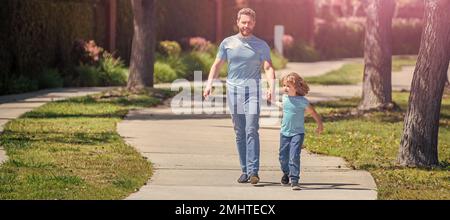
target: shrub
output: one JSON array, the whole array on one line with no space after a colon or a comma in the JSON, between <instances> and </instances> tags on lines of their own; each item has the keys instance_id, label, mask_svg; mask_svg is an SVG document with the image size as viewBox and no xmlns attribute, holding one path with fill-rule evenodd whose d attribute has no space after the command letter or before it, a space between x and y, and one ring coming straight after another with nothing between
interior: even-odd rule
<instances>
[{"instance_id":1,"label":"shrub","mask_svg":"<svg viewBox=\"0 0 450 220\"><path fill-rule=\"evenodd\" d=\"M284 35L282 39L283 46L285 49L289 49L293 47L294 43L294 39L293 36L289 35Z\"/></svg>"},{"instance_id":2,"label":"shrub","mask_svg":"<svg viewBox=\"0 0 450 220\"><path fill-rule=\"evenodd\" d=\"M208 42L205 38L199 37L194 37L189 39L189 44L193 51L201 52L205 52L209 54L214 56L216 54L217 50L217 46L216 46L209 41Z\"/></svg>"},{"instance_id":3,"label":"shrub","mask_svg":"<svg viewBox=\"0 0 450 220\"><path fill-rule=\"evenodd\" d=\"M333 22L318 22L315 34L315 47L319 52L322 59L329 59L351 57L359 57L363 56L364 50L364 36L365 18L341 18ZM420 19L404 19L396 18L393 19L392 32L392 38L393 55L412 54L418 53L420 45L421 34L423 25Z\"/></svg>"},{"instance_id":4,"label":"shrub","mask_svg":"<svg viewBox=\"0 0 450 220\"><path fill-rule=\"evenodd\" d=\"M420 46L421 36L423 25L421 19L393 19L393 26L392 33L393 37L392 46L393 54L397 55L406 54L418 54Z\"/></svg>"},{"instance_id":5,"label":"shrub","mask_svg":"<svg viewBox=\"0 0 450 220\"><path fill-rule=\"evenodd\" d=\"M315 47L319 52L322 59L331 59L349 57L361 57L363 54L364 30L364 19L360 18L341 18L333 22L318 22L316 26L315 39Z\"/></svg>"},{"instance_id":6,"label":"shrub","mask_svg":"<svg viewBox=\"0 0 450 220\"><path fill-rule=\"evenodd\" d=\"M86 65L82 64L82 65L75 67L75 70L78 75L78 78L76 84L78 86L89 87L98 86L101 80L101 73L100 68L96 67L97 66Z\"/></svg>"},{"instance_id":7,"label":"shrub","mask_svg":"<svg viewBox=\"0 0 450 220\"><path fill-rule=\"evenodd\" d=\"M101 85L108 86L122 86L126 85L128 77L128 71L125 67L125 66L123 62L120 58L114 58L112 54L106 53L105 53L100 61L99 65L101 73L100 72L101 80Z\"/></svg>"},{"instance_id":8,"label":"shrub","mask_svg":"<svg viewBox=\"0 0 450 220\"><path fill-rule=\"evenodd\" d=\"M293 47L286 49L285 53L287 58L291 61L300 62L312 62L320 60L320 55L318 51L312 46L308 44L303 41L301 41L297 43L293 43Z\"/></svg>"},{"instance_id":9,"label":"shrub","mask_svg":"<svg viewBox=\"0 0 450 220\"><path fill-rule=\"evenodd\" d=\"M161 41L159 44L158 48L158 52L167 57L169 57L178 58L180 55L182 50L180 45L175 41Z\"/></svg>"},{"instance_id":10,"label":"shrub","mask_svg":"<svg viewBox=\"0 0 450 220\"><path fill-rule=\"evenodd\" d=\"M154 67L154 79L155 83L163 83L172 82L178 78L177 75L176 71L174 69L173 70L169 64L159 61L156 61Z\"/></svg>"},{"instance_id":11,"label":"shrub","mask_svg":"<svg viewBox=\"0 0 450 220\"><path fill-rule=\"evenodd\" d=\"M85 41L81 39L79 39L74 42L72 50L72 56L76 64L88 64L93 65L98 63L104 52L104 49L98 46L97 45L94 40Z\"/></svg>"},{"instance_id":12,"label":"shrub","mask_svg":"<svg viewBox=\"0 0 450 220\"><path fill-rule=\"evenodd\" d=\"M25 76L21 75L17 76L13 76L9 78L6 78L0 86L0 94L4 95L7 94L14 94L21 93L38 90L38 82Z\"/></svg>"},{"instance_id":13,"label":"shrub","mask_svg":"<svg viewBox=\"0 0 450 220\"><path fill-rule=\"evenodd\" d=\"M275 70L277 70L285 68L288 62L288 60L281 55L279 53L272 50L271 53L272 64Z\"/></svg>"},{"instance_id":14,"label":"shrub","mask_svg":"<svg viewBox=\"0 0 450 220\"><path fill-rule=\"evenodd\" d=\"M38 80L39 85L39 89L52 88L58 88L63 87L63 80L61 76L61 75L57 69L45 69L39 77Z\"/></svg>"}]
</instances>

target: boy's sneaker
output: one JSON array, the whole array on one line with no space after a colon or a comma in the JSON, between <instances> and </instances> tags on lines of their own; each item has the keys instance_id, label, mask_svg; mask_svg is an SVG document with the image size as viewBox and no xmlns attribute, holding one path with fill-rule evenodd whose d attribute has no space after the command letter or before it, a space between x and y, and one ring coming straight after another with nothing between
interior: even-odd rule
<instances>
[{"instance_id":1,"label":"boy's sneaker","mask_svg":"<svg viewBox=\"0 0 450 220\"><path fill-rule=\"evenodd\" d=\"M254 185L256 185L259 181L260 180L258 175L252 175L250 178L250 183Z\"/></svg>"},{"instance_id":2,"label":"boy's sneaker","mask_svg":"<svg viewBox=\"0 0 450 220\"><path fill-rule=\"evenodd\" d=\"M236 181L239 183L248 183L248 178L247 174L242 174L238 180Z\"/></svg>"},{"instance_id":3,"label":"boy's sneaker","mask_svg":"<svg viewBox=\"0 0 450 220\"><path fill-rule=\"evenodd\" d=\"M295 191L300 190L301 190L300 184L298 183L292 183L291 186L292 186L292 190L297 190Z\"/></svg>"},{"instance_id":4,"label":"boy's sneaker","mask_svg":"<svg viewBox=\"0 0 450 220\"><path fill-rule=\"evenodd\" d=\"M284 174L281 179L281 184L286 185L289 183L289 178L288 174Z\"/></svg>"}]
</instances>

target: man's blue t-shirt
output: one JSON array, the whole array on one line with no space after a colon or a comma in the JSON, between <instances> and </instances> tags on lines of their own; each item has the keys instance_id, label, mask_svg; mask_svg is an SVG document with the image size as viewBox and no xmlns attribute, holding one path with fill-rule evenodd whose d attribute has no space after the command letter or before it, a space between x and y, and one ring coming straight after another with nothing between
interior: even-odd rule
<instances>
[{"instance_id":1,"label":"man's blue t-shirt","mask_svg":"<svg viewBox=\"0 0 450 220\"><path fill-rule=\"evenodd\" d=\"M270 48L266 42L254 36L253 35L247 38L243 38L238 34L229 37L223 40L219 47L217 58L228 62L228 70L227 85L228 89L242 89L246 86L253 85L255 81L258 85L261 78L261 68L264 61L271 62L270 52Z\"/></svg>"},{"instance_id":2,"label":"man's blue t-shirt","mask_svg":"<svg viewBox=\"0 0 450 220\"><path fill-rule=\"evenodd\" d=\"M305 110L309 104L309 101L305 97L301 96L293 96L283 95L283 116L281 128L281 132L285 137L290 137L294 136L298 134L305 134L304 121L304 114Z\"/></svg>"}]
</instances>

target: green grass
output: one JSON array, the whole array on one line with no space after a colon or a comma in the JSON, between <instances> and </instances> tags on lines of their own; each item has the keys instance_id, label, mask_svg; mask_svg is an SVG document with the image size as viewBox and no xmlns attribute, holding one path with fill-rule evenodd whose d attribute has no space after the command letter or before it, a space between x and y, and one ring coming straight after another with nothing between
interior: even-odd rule
<instances>
[{"instance_id":1,"label":"green grass","mask_svg":"<svg viewBox=\"0 0 450 220\"><path fill-rule=\"evenodd\" d=\"M321 76L307 77L305 79L309 84L328 85L349 85L356 84L362 82L364 69L364 65L360 63L350 63L352 64L347 64L337 70L331 71ZM392 65L392 69L394 72L401 71L403 66L411 66L415 65L416 61L416 56L397 56L393 58Z\"/></svg>"},{"instance_id":2,"label":"green grass","mask_svg":"<svg viewBox=\"0 0 450 220\"><path fill-rule=\"evenodd\" d=\"M367 114L363 116L355 116L349 113L358 106L359 98L348 99L339 101L317 103L317 111L323 115L325 123L325 132L320 136L312 134L306 137L305 146L312 152L342 157L354 168L368 170L374 178L378 187L378 199L450 199L450 97L448 92L443 99L441 110L441 117L439 135L439 158L441 166L433 169L403 168L397 166L396 162L403 126L403 112L379 112ZM406 110L409 93L393 93L394 102L399 104L402 110ZM315 125L311 118L307 118L306 128L313 132Z\"/></svg>"},{"instance_id":3,"label":"green grass","mask_svg":"<svg viewBox=\"0 0 450 220\"><path fill-rule=\"evenodd\" d=\"M132 147L126 144L116 131L116 125L127 113L131 108L147 107L159 104L161 100L171 95L169 91L156 90L135 95L129 94L122 90L116 90L102 94L49 103L10 122L5 127L4 132L0 137L0 143L6 150L9 157L8 161L0 166L0 199L122 199L142 186L152 174L151 164L145 159Z\"/></svg>"},{"instance_id":4,"label":"green grass","mask_svg":"<svg viewBox=\"0 0 450 220\"><path fill-rule=\"evenodd\" d=\"M362 75L364 68L363 64L355 63L350 64L346 64L339 69L331 71L321 76L307 77L305 79L309 84L330 85L343 85L356 84L362 81Z\"/></svg>"}]
</instances>

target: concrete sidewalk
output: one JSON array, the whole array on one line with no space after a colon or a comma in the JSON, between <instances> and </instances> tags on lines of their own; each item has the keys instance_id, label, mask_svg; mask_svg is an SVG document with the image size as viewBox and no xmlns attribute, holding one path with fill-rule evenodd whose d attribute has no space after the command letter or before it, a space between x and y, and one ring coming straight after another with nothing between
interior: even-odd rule
<instances>
[{"instance_id":1,"label":"concrete sidewalk","mask_svg":"<svg viewBox=\"0 0 450 220\"><path fill-rule=\"evenodd\" d=\"M233 128L230 116L226 114L220 115L174 115L168 104L156 108L131 111L126 118L118 126L118 131L129 144L133 146L153 163L155 169L153 176L143 188L126 199L139 200L153 199L200 200L206 199L221 200L256 200L319 199L377 199L376 185L369 172L350 169L342 158L316 155L303 150L301 157L301 183L303 190L295 193L288 187L280 186L281 173L278 160L279 136L279 126L273 126L261 125L260 133L261 145L261 183L255 187L248 184L239 184L235 182L241 173L238 158ZM312 102L331 100L361 96L362 84L355 85L329 86L312 85L308 99ZM348 60L314 63L289 63L287 69L276 71L280 74L291 72L297 72L310 76L318 76L352 62L362 62L362 59L350 59ZM411 83L414 67L404 67L401 72L393 73L393 90L409 89ZM267 117L270 109L263 107L261 117ZM166 85L156 85L160 87L171 87Z\"/></svg>"},{"instance_id":2,"label":"concrete sidewalk","mask_svg":"<svg viewBox=\"0 0 450 220\"><path fill-rule=\"evenodd\" d=\"M54 89L50 89L27 93L15 95L0 96L0 133L4 132L3 131L3 126L9 121L15 119L19 117L23 114L34 109L43 105L49 102L54 101L70 98L72 97L83 96L96 93L107 90L114 87L92 87L90 88L70 88ZM0 164L7 160L7 156L3 148L0 145Z\"/></svg>"},{"instance_id":3,"label":"concrete sidewalk","mask_svg":"<svg viewBox=\"0 0 450 220\"><path fill-rule=\"evenodd\" d=\"M296 192L280 184L281 173L278 160L279 136L279 126L261 126L260 130L261 148L261 160L260 173L261 181L256 187L249 184L239 184L236 180L241 174L232 123L229 115L174 115L167 104L156 108L131 111L126 118L118 126L118 132L125 140L153 163L154 167L154 175L140 191L129 196L130 200L164 200L168 199L183 200L278 200L323 199L376 199L377 195L375 183L369 172L363 171L351 170L342 158L316 155L303 150L301 157L301 184L304 190Z\"/></svg>"}]
</instances>

